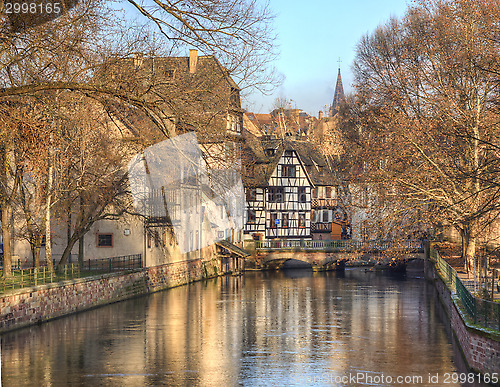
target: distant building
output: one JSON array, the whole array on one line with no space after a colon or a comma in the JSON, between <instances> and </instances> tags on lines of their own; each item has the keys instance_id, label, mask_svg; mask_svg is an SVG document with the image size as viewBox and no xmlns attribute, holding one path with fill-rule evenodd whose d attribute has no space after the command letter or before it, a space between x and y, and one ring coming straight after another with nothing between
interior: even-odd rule
<instances>
[{"instance_id":1,"label":"distant building","mask_svg":"<svg viewBox=\"0 0 500 387\"><path fill-rule=\"evenodd\" d=\"M311 116L299 109L276 109L268 114L258 114L248 112L244 114L244 127L251 133L256 136L274 136L278 138L303 138L309 135L319 120L315 117Z\"/></svg>"},{"instance_id":2,"label":"distant building","mask_svg":"<svg viewBox=\"0 0 500 387\"><path fill-rule=\"evenodd\" d=\"M341 104L345 97L343 87L340 68L339 66L334 96L332 103L329 110L329 117L335 117L339 110L339 108Z\"/></svg>"},{"instance_id":3,"label":"distant building","mask_svg":"<svg viewBox=\"0 0 500 387\"><path fill-rule=\"evenodd\" d=\"M343 153L341 136L338 130L338 112L341 104L345 97L342 82L341 73L339 67L335 91L332 102L328 110L328 115L324 116L322 111L319 112L319 118L312 129L308 134L308 136L311 141L321 145L321 150L323 154L331 156L338 156Z\"/></svg>"}]
</instances>

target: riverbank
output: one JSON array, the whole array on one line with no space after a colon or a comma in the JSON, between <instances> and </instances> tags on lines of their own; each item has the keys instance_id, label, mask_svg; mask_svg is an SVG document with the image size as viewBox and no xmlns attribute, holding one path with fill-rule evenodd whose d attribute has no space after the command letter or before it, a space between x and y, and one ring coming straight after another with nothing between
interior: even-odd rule
<instances>
[{"instance_id":1,"label":"riverbank","mask_svg":"<svg viewBox=\"0 0 500 387\"><path fill-rule=\"evenodd\" d=\"M456 297L446 285L433 262L426 259L424 268L426 279L433 283L450 322L451 328L469 368L474 371L490 377L496 372L497 378L500 373L500 335L498 331L483 328L476 325L468 319L466 313L462 310Z\"/></svg>"},{"instance_id":2,"label":"riverbank","mask_svg":"<svg viewBox=\"0 0 500 387\"><path fill-rule=\"evenodd\" d=\"M138 269L125 273L114 273L104 274L92 277L80 278L14 290L1 296L0 301L0 333L40 323L71 314L128 299L137 297L197 281L222 275L233 270L227 265L222 265L219 259L208 260L200 259L195 259L142 269Z\"/></svg>"}]
</instances>

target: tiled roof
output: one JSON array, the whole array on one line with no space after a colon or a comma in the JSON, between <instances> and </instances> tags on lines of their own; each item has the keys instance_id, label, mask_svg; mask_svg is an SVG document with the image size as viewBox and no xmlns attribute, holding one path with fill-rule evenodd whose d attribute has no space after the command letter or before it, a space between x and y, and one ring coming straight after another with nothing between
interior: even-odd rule
<instances>
[{"instance_id":1,"label":"tiled roof","mask_svg":"<svg viewBox=\"0 0 500 387\"><path fill-rule=\"evenodd\" d=\"M294 150L307 171L313 185L323 185L334 186L340 183L338 175L327 158L310 142L288 139L278 139L274 137L267 136L257 137L247 131L244 131L245 145L243 153L243 163L245 167L243 178L244 184L247 188L267 186L270 178L285 150ZM266 154L267 149L274 149L275 153L272 155Z\"/></svg>"}]
</instances>

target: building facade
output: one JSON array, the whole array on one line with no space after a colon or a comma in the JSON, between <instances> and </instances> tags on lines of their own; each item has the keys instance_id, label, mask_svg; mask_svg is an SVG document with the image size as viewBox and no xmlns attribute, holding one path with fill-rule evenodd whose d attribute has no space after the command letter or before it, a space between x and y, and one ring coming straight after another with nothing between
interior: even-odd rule
<instances>
[{"instance_id":1,"label":"building facade","mask_svg":"<svg viewBox=\"0 0 500 387\"><path fill-rule=\"evenodd\" d=\"M136 254L142 254L145 265L151 266L215 256L216 248L214 242L225 239L237 242L242 240L242 225L236 221L238 207L243 218L243 204L237 205L238 188L243 199L243 189L234 176L234 169L240 168L242 112L238 85L232 80L228 72L214 56L198 56L197 50L190 50L189 57L146 58L139 54L131 58L119 58L98 75L111 88L126 85L146 100L158 99L156 121L142 111L108 100L104 106L109 131L116 132L116 140L130 144L149 142L152 148L169 138L173 139L188 134L195 134L193 145L197 147L198 156L195 163L181 152L176 160L162 160L163 154L157 152L146 157L149 150L131 146L128 158L123 159L124 172L132 158L140 155L138 164L146 171L142 180L156 183L150 185L141 199L144 211L140 213L135 206L118 219L104 219L96 221L71 251L69 262L75 262L82 251L85 260ZM68 219L53 219L53 257L57 263L68 242L72 223L78 214L74 212ZM28 264L32 259L29 243L19 238L14 241L13 260ZM45 260L45 253L42 247L41 259ZM181 232L176 232L179 225L184 227ZM160 175L164 180L157 184Z\"/></svg>"},{"instance_id":2,"label":"building facade","mask_svg":"<svg viewBox=\"0 0 500 387\"><path fill-rule=\"evenodd\" d=\"M244 164L246 168L244 179L246 198L245 238L258 240L269 239L346 239L350 237L350 219L339 195L344 192L339 186L341 182L324 157L310 142L293 139L283 140L265 136L258 138L245 131L247 142Z\"/></svg>"}]
</instances>

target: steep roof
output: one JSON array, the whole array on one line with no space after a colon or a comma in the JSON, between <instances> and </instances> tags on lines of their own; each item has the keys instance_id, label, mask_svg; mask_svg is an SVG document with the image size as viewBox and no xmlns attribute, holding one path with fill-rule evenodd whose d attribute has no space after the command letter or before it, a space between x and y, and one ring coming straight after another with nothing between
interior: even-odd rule
<instances>
[{"instance_id":1,"label":"steep roof","mask_svg":"<svg viewBox=\"0 0 500 387\"><path fill-rule=\"evenodd\" d=\"M334 117L336 113L337 113L341 103L344 99L344 93L341 75L340 68L339 66L337 79L334 96L331 107L330 108L330 116Z\"/></svg>"},{"instance_id":2,"label":"steep roof","mask_svg":"<svg viewBox=\"0 0 500 387\"><path fill-rule=\"evenodd\" d=\"M293 135L296 136L304 136L308 134L317 123L317 118L311 116L299 109L275 109L269 114L258 114L249 112L245 113L250 122L248 122L248 130L253 132L256 136L265 135L273 135L277 137L281 137ZM262 132L258 135L252 126L256 127Z\"/></svg>"},{"instance_id":3,"label":"steep roof","mask_svg":"<svg viewBox=\"0 0 500 387\"><path fill-rule=\"evenodd\" d=\"M108 84L110 88L125 88L133 95L137 95L160 109L164 118L160 124L168 127L172 132L181 133L194 130L198 133L200 142L221 141L228 135L227 128L227 112L240 117L242 113L239 88L229 73L213 55L203 56L198 56L196 50L190 50L190 57L148 57L138 54L134 57L118 58L109 61L101 73L96 76L100 81ZM119 107L113 113L121 122L134 121L125 110Z\"/></svg>"},{"instance_id":4,"label":"steep roof","mask_svg":"<svg viewBox=\"0 0 500 387\"><path fill-rule=\"evenodd\" d=\"M292 150L296 152L310 179L312 184L316 186L321 185L335 186L339 184L339 179L337 174L329 160L324 156L314 144L306 141L299 141L291 139L278 139L274 137L267 136L257 137L248 131L244 131L245 145L243 152L243 162L244 166L243 181L246 188L263 187L267 186L271 176L285 150ZM273 154L266 152L271 149L275 150Z\"/></svg>"}]
</instances>

